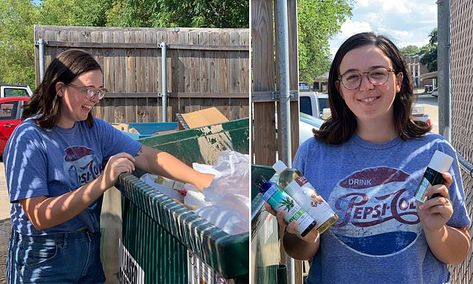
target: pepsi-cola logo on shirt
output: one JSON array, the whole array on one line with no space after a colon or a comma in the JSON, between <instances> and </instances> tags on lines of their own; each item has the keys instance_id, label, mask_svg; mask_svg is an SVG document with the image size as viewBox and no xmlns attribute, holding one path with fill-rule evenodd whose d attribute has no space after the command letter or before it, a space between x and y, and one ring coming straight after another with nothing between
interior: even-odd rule
<instances>
[{"instance_id":1,"label":"pepsi-cola logo on shirt","mask_svg":"<svg viewBox=\"0 0 473 284\"><path fill-rule=\"evenodd\" d=\"M384 256L397 253L408 247L415 241L421 230L418 216L416 212L416 205L413 196L406 188L409 175L401 170L385 167L362 169L340 181L329 197L329 203L340 218L331 230L339 240L354 251L373 256Z\"/></svg>"},{"instance_id":2,"label":"pepsi-cola logo on shirt","mask_svg":"<svg viewBox=\"0 0 473 284\"><path fill-rule=\"evenodd\" d=\"M71 178L78 183L78 186L82 185L98 177L101 173L101 169L99 164L94 154L93 150L84 146L73 146L65 149L64 161L65 173L68 173Z\"/></svg>"}]
</instances>

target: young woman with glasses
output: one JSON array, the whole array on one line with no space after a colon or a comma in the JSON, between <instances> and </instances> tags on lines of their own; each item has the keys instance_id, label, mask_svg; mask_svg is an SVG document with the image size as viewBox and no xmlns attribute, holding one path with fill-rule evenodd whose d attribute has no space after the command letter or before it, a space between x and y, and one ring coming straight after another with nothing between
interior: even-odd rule
<instances>
[{"instance_id":1,"label":"young woman with glasses","mask_svg":"<svg viewBox=\"0 0 473 284\"><path fill-rule=\"evenodd\" d=\"M330 69L328 87L331 116L314 134L315 138L304 142L298 150L294 164L332 207L339 217L337 223L320 236L315 230L303 238L296 234L293 223L289 224L283 237L284 248L289 255L295 258L312 260L308 283L446 283L450 280L446 264L457 264L465 259L470 248L469 219L466 211L464 191L455 150L441 135L429 133L430 127L413 119L411 113L414 96L409 72L396 46L386 37L369 33L360 33L351 37L343 43L336 54ZM442 173L445 183L429 187L427 194L431 198L423 203L416 202L413 195L436 149L454 157L454 163L449 172ZM284 221L279 216L278 221L284 225Z\"/></svg>"},{"instance_id":2,"label":"young woman with glasses","mask_svg":"<svg viewBox=\"0 0 473 284\"><path fill-rule=\"evenodd\" d=\"M107 92L103 87L103 73L101 67L91 55L79 49L71 49L61 53L47 68L44 79L35 92L30 102L25 108L23 114L24 121L18 127L8 142L4 156L7 184L12 205L11 212L12 232L7 263L7 278L10 283L104 283L105 277L100 258L100 215L103 193L114 185L120 173L133 172L135 167L189 183L202 190L212 182L213 175L199 173L168 154L140 144L120 132L102 120L92 117L91 110Z\"/></svg>"}]
</instances>

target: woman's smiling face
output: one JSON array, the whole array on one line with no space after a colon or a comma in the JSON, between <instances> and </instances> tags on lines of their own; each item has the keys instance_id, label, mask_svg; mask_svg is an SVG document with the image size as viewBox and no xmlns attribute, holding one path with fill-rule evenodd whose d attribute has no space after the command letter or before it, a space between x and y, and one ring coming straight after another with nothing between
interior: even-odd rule
<instances>
[{"instance_id":1,"label":"woman's smiling face","mask_svg":"<svg viewBox=\"0 0 473 284\"><path fill-rule=\"evenodd\" d=\"M103 86L103 73L99 70L91 70L93 71L86 72L77 77L70 85L62 85L59 89L58 94L61 98L61 117L57 126L64 128L69 128L73 127L76 121L82 121L87 119L88 115L92 109L100 100L98 96L94 96L91 98L87 97L84 91L84 87L92 87L100 90Z\"/></svg>"},{"instance_id":2,"label":"woman's smiling face","mask_svg":"<svg viewBox=\"0 0 473 284\"><path fill-rule=\"evenodd\" d=\"M389 71L387 81L383 84L374 84L368 80L368 72L378 68L389 70L393 69L391 60L384 54L382 50L373 45L366 45L354 49L348 52L343 58L340 65L339 74L343 75L348 72L355 71L363 73L359 87L354 89L347 89L339 80L336 85L346 104L355 115L359 123L375 119L377 120L382 119L388 122L393 122L393 110L392 106L397 92L401 90L402 77L402 73L396 74L393 72Z\"/></svg>"}]
</instances>

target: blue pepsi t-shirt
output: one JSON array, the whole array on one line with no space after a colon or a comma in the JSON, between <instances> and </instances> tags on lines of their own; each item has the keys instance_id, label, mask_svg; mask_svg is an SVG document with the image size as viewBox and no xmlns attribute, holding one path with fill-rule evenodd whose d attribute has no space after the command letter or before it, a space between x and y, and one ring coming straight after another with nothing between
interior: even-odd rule
<instances>
[{"instance_id":1,"label":"blue pepsi t-shirt","mask_svg":"<svg viewBox=\"0 0 473 284\"><path fill-rule=\"evenodd\" d=\"M465 205L464 191L455 150L442 136L429 133L419 138L406 141L398 138L383 144L372 144L355 135L343 145L330 145L311 138L302 144L298 150L294 163L294 168L298 169L326 200L339 217L337 223L320 236L320 250L314 256L308 278L308 283L446 283L449 279L449 273L446 265L437 260L429 248L417 214L414 194L427 166L436 149L456 158L450 170L454 180L449 190L454 212L447 225L459 228L467 227L470 222Z\"/></svg>"},{"instance_id":2,"label":"blue pepsi t-shirt","mask_svg":"<svg viewBox=\"0 0 473 284\"><path fill-rule=\"evenodd\" d=\"M10 214L13 229L20 233L30 235L41 235L62 232L70 232L86 227L93 231L100 231L100 215L102 203L102 196L79 215L64 223L42 231L36 230L26 215L18 201L22 199L43 196L49 197L58 196L76 189L100 176L107 161L112 155L122 152L126 152L135 156L141 148L141 144L125 135L105 121L95 118L93 126L89 128L85 121L76 122L73 128L67 129L56 127L49 129L44 129L35 124L34 119L27 119L16 128L5 149L4 159L7 185L12 205Z\"/></svg>"}]
</instances>

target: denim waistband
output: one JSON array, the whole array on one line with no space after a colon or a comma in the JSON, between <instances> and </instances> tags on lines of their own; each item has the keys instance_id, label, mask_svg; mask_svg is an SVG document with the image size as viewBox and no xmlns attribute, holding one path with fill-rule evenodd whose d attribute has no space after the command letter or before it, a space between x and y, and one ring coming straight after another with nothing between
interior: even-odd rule
<instances>
[{"instance_id":1,"label":"denim waistband","mask_svg":"<svg viewBox=\"0 0 473 284\"><path fill-rule=\"evenodd\" d=\"M33 236L20 233L12 229L12 238L15 238L15 240L29 241L33 242L40 242L44 241L45 242L53 240L79 239L84 238L91 238L100 235L100 232L90 232L87 228L83 228L76 231L71 232L53 233L45 235L35 235Z\"/></svg>"}]
</instances>

